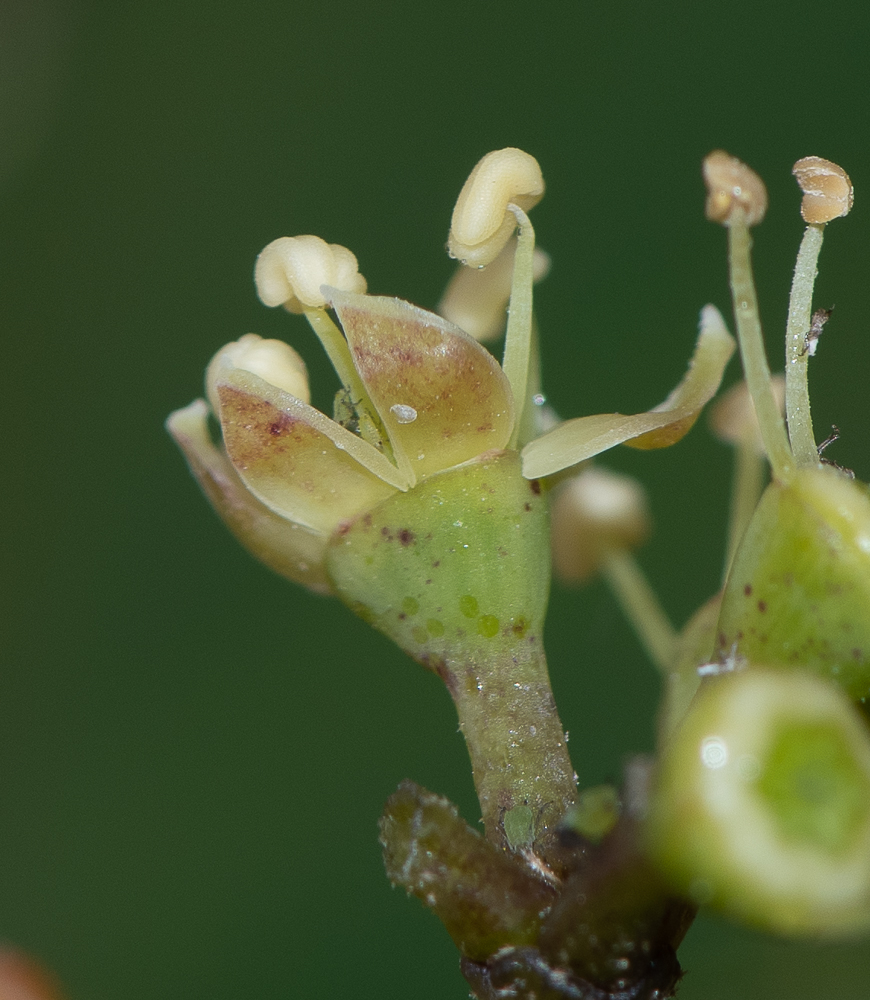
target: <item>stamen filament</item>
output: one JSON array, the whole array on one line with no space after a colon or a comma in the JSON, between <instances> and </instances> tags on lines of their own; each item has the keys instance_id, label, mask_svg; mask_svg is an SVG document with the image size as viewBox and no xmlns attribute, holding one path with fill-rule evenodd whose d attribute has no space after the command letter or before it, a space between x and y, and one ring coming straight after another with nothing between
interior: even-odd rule
<instances>
[{"instance_id":1,"label":"stamen filament","mask_svg":"<svg viewBox=\"0 0 870 1000\"><path fill-rule=\"evenodd\" d=\"M520 207L512 203L506 208L515 215L518 225L517 239L503 361L502 367L510 383L516 408L515 426L509 444L510 448L516 448L524 425L524 415L530 406L528 385L532 335L533 261L535 238L534 230L527 215Z\"/></svg>"},{"instance_id":2,"label":"stamen filament","mask_svg":"<svg viewBox=\"0 0 870 1000\"><path fill-rule=\"evenodd\" d=\"M520 450L530 441L539 435L541 431L539 425L540 409L534 399L541 393L542 387L540 347L540 337L537 325L533 315L530 342L530 355L526 390L527 400L518 417L517 425L519 429L516 445Z\"/></svg>"},{"instance_id":3,"label":"stamen filament","mask_svg":"<svg viewBox=\"0 0 870 1000\"><path fill-rule=\"evenodd\" d=\"M606 554L601 570L645 650L659 671L666 676L673 666L677 643L677 634L643 572L631 553L623 549L612 549Z\"/></svg>"},{"instance_id":4,"label":"stamen filament","mask_svg":"<svg viewBox=\"0 0 870 1000\"><path fill-rule=\"evenodd\" d=\"M351 394L354 404L361 400L368 399L368 395L353 362L351 353L345 337L323 308L306 307L304 311L307 320L320 341L342 384Z\"/></svg>"},{"instance_id":5,"label":"stamen filament","mask_svg":"<svg viewBox=\"0 0 870 1000\"><path fill-rule=\"evenodd\" d=\"M762 494L765 475L765 463L763 457L758 452L755 441L750 438L738 444L736 452L736 465L732 482L727 541L726 556L723 571L723 584L727 579L734 556Z\"/></svg>"},{"instance_id":6,"label":"stamen filament","mask_svg":"<svg viewBox=\"0 0 870 1000\"><path fill-rule=\"evenodd\" d=\"M806 229L797 257L790 297L786 341L786 412L790 442L798 466L814 466L820 464L813 430L808 387L808 365L809 353L806 342L806 335L810 328L813 290L817 269L817 261L822 244L825 225L810 225Z\"/></svg>"},{"instance_id":7,"label":"stamen filament","mask_svg":"<svg viewBox=\"0 0 870 1000\"><path fill-rule=\"evenodd\" d=\"M738 207L733 211L728 226L730 279L742 362L746 381L756 412L764 445L775 479L785 481L790 477L793 467L793 459L784 424L771 385L771 375L765 352L751 265L751 240L743 209Z\"/></svg>"},{"instance_id":8,"label":"stamen filament","mask_svg":"<svg viewBox=\"0 0 870 1000\"><path fill-rule=\"evenodd\" d=\"M350 403L359 417L360 427L359 436L373 445L390 460L411 484L415 480L407 459L403 456L396 456L384 424L366 389L365 385L354 364L351 352L345 336L323 308L305 308L305 315L327 354L342 384L350 395Z\"/></svg>"}]
</instances>

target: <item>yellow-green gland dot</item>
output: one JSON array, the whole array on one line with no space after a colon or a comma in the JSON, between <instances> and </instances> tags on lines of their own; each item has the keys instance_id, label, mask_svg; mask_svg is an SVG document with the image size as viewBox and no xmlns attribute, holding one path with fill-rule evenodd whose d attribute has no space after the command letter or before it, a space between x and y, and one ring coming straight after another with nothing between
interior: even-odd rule
<instances>
[{"instance_id":1,"label":"yellow-green gland dot","mask_svg":"<svg viewBox=\"0 0 870 1000\"><path fill-rule=\"evenodd\" d=\"M472 619L476 617L479 609L477 599L470 595L463 595L459 601L459 608L460 612L464 617Z\"/></svg>"},{"instance_id":2,"label":"yellow-green gland dot","mask_svg":"<svg viewBox=\"0 0 870 1000\"><path fill-rule=\"evenodd\" d=\"M870 734L857 710L834 684L801 672L753 668L707 681L662 756L645 829L650 852L675 890L749 924L788 935L842 936L858 933L870 928Z\"/></svg>"},{"instance_id":3,"label":"yellow-green gland dot","mask_svg":"<svg viewBox=\"0 0 870 1000\"><path fill-rule=\"evenodd\" d=\"M482 615L478 621L478 633L485 638L492 638L498 634L500 629L499 619L492 615Z\"/></svg>"}]
</instances>

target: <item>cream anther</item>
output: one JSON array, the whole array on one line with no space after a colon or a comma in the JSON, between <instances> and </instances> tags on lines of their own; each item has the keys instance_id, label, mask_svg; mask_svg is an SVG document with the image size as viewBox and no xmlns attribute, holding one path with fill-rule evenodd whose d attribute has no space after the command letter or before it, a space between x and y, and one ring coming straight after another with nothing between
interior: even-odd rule
<instances>
[{"instance_id":1,"label":"cream anther","mask_svg":"<svg viewBox=\"0 0 870 1000\"><path fill-rule=\"evenodd\" d=\"M235 368L251 372L271 385L284 390L305 403L310 403L310 396L307 371L304 361L293 348L281 341L263 338L251 333L223 347L210 361L206 374L206 390L215 413L219 412L215 387L221 369L228 361Z\"/></svg>"},{"instance_id":2,"label":"cream anther","mask_svg":"<svg viewBox=\"0 0 870 1000\"><path fill-rule=\"evenodd\" d=\"M268 306L283 306L290 312L299 313L308 308L322 308L327 304L320 287L327 285L342 291L364 293L367 287L365 279L358 271L357 259L351 251L340 245L328 244L318 236L305 235L294 237L282 237L269 244L259 255L255 267L255 281L259 298Z\"/></svg>"},{"instance_id":3,"label":"cream anther","mask_svg":"<svg viewBox=\"0 0 870 1000\"><path fill-rule=\"evenodd\" d=\"M824 224L835 218L847 215L852 208L854 197L852 184L844 169L832 162L816 156L808 156L795 163L792 171L804 195L801 205L801 215L808 224Z\"/></svg>"},{"instance_id":4,"label":"cream anther","mask_svg":"<svg viewBox=\"0 0 870 1000\"><path fill-rule=\"evenodd\" d=\"M525 211L531 209L544 195L544 183L540 168L534 157L516 148L507 148L487 154L480 160L463 186L454 209L448 241L448 250L451 256L472 267L482 267L494 260L506 244L517 225L517 219L508 206L512 204Z\"/></svg>"},{"instance_id":5,"label":"cream anther","mask_svg":"<svg viewBox=\"0 0 870 1000\"><path fill-rule=\"evenodd\" d=\"M742 209L748 226L756 225L763 219L767 206L767 193L763 182L759 176L746 165L723 151L719 150L708 155L703 162L703 175L708 191L705 211L708 219L730 226L730 218L736 208Z\"/></svg>"}]
</instances>

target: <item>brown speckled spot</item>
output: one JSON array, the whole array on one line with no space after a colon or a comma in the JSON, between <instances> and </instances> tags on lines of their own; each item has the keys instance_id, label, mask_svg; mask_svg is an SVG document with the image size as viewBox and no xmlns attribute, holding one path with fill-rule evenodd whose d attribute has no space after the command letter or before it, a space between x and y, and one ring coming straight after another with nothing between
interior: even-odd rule
<instances>
[{"instance_id":1,"label":"brown speckled spot","mask_svg":"<svg viewBox=\"0 0 870 1000\"><path fill-rule=\"evenodd\" d=\"M451 695L457 690L457 681L455 675L448 667L446 662L443 658L430 656L432 654L425 654L421 659L422 665L431 670L441 678Z\"/></svg>"},{"instance_id":2,"label":"brown speckled spot","mask_svg":"<svg viewBox=\"0 0 870 1000\"><path fill-rule=\"evenodd\" d=\"M767 609L767 604L764 600L759 600L757 604L758 609L760 613L765 613Z\"/></svg>"},{"instance_id":3,"label":"brown speckled spot","mask_svg":"<svg viewBox=\"0 0 870 1000\"><path fill-rule=\"evenodd\" d=\"M536 479L532 479L529 483L530 488L532 493L536 495L540 495L541 489L540 481Z\"/></svg>"},{"instance_id":4,"label":"brown speckled spot","mask_svg":"<svg viewBox=\"0 0 870 1000\"><path fill-rule=\"evenodd\" d=\"M750 584L746 584L744 588L744 594L749 597L752 593L752 585Z\"/></svg>"},{"instance_id":5,"label":"brown speckled spot","mask_svg":"<svg viewBox=\"0 0 870 1000\"><path fill-rule=\"evenodd\" d=\"M404 546L410 546L415 540L415 536L413 532L408 529L403 529L399 532L398 536L400 543Z\"/></svg>"},{"instance_id":6,"label":"brown speckled spot","mask_svg":"<svg viewBox=\"0 0 870 1000\"><path fill-rule=\"evenodd\" d=\"M522 617L518 617L513 623L511 627L514 634L521 638L525 635L528 629L528 623L526 619Z\"/></svg>"}]
</instances>

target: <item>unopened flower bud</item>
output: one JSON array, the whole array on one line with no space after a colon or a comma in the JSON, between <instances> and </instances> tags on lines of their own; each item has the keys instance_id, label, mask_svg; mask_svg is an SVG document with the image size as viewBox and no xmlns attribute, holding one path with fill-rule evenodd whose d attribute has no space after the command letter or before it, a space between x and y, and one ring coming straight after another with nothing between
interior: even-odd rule
<instances>
[{"instance_id":1,"label":"unopened flower bud","mask_svg":"<svg viewBox=\"0 0 870 1000\"><path fill-rule=\"evenodd\" d=\"M608 552L634 549L645 541L650 532L650 520L645 493L639 483L630 477L591 466L570 479L559 489L552 504L551 519L551 533L554 573L564 582L583 583L597 572Z\"/></svg>"},{"instance_id":2,"label":"unopened flower bud","mask_svg":"<svg viewBox=\"0 0 870 1000\"><path fill-rule=\"evenodd\" d=\"M209 399L215 413L220 411L214 388L218 371L225 361L229 361L236 368L248 371L258 376L271 385L284 390L303 402L310 403L310 396L307 371L304 361L293 348L281 341L262 338L255 334L249 334L225 346L217 353L209 364L206 375L206 386Z\"/></svg>"},{"instance_id":3,"label":"unopened flower bud","mask_svg":"<svg viewBox=\"0 0 870 1000\"><path fill-rule=\"evenodd\" d=\"M708 155L703 162L703 173L708 192L705 208L707 218L727 226L735 209L741 209L745 215L747 226L754 226L763 220L767 207L767 193L763 182L759 176L737 158L719 150Z\"/></svg>"},{"instance_id":4,"label":"unopened flower bud","mask_svg":"<svg viewBox=\"0 0 870 1000\"><path fill-rule=\"evenodd\" d=\"M505 246L517 224L516 218L507 205L514 204L524 211L531 209L544 195L544 183L540 168L535 158L519 149L511 147L489 153L479 161L463 186L454 209L448 241L448 250L451 256L472 267L483 267L493 261Z\"/></svg>"},{"instance_id":5,"label":"unopened flower bud","mask_svg":"<svg viewBox=\"0 0 870 1000\"><path fill-rule=\"evenodd\" d=\"M289 312L300 313L306 308L322 308L327 304L320 288L325 285L347 292L364 293L367 287L365 279L358 271L357 259L351 251L340 245L328 244L318 236L305 235L294 237L282 237L267 245L258 257L255 268L255 281L260 299L268 306L284 306Z\"/></svg>"},{"instance_id":6,"label":"unopened flower bud","mask_svg":"<svg viewBox=\"0 0 870 1000\"><path fill-rule=\"evenodd\" d=\"M764 447L754 406L745 381L740 381L716 401L710 412L710 426L715 436L725 443L739 445L749 442L753 442L759 454L764 454ZM784 412L785 392L785 378L781 375L772 376L771 384L780 412Z\"/></svg>"},{"instance_id":7,"label":"unopened flower bud","mask_svg":"<svg viewBox=\"0 0 870 1000\"><path fill-rule=\"evenodd\" d=\"M459 267L448 284L437 310L440 315L480 341L496 340L505 330L507 304L510 297L516 243L516 239L511 239L494 261L485 268L479 269ZM533 279L536 283L546 276L550 268L550 256L541 249L535 248L533 260Z\"/></svg>"},{"instance_id":8,"label":"unopened flower bud","mask_svg":"<svg viewBox=\"0 0 870 1000\"><path fill-rule=\"evenodd\" d=\"M646 827L650 852L676 891L760 928L786 934L831 936L857 933L870 927L870 737L859 713L833 684L807 674L751 667L707 681L663 753Z\"/></svg>"},{"instance_id":9,"label":"unopened flower bud","mask_svg":"<svg viewBox=\"0 0 870 1000\"><path fill-rule=\"evenodd\" d=\"M852 208L854 195L851 181L843 168L828 160L813 155L801 159L795 163L792 171L804 195L801 205L801 213L804 220L811 224L824 224L835 218L847 215Z\"/></svg>"}]
</instances>

